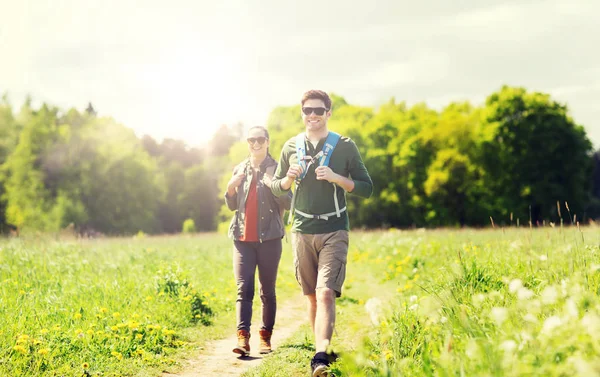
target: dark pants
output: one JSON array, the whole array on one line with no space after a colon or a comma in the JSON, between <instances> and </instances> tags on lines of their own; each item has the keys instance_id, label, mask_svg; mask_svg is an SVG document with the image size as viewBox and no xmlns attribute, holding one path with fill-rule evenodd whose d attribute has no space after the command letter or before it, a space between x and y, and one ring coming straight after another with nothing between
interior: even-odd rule
<instances>
[{"instance_id":1,"label":"dark pants","mask_svg":"<svg viewBox=\"0 0 600 377\"><path fill-rule=\"evenodd\" d=\"M236 314L237 318L237 329L250 331L252 315L252 305L255 288L255 271L258 266L260 294L262 305L262 324L261 329L272 331L275 322L276 310L276 294L275 289L278 267L282 252L282 239L275 239L262 242L248 242L234 241L233 265L237 286Z\"/></svg>"}]
</instances>

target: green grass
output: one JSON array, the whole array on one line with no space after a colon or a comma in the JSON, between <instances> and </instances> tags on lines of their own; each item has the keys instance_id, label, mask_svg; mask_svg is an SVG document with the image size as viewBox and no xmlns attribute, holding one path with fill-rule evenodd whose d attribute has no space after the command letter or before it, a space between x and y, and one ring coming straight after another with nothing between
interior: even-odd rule
<instances>
[{"instance_id":1,"label":"green grass","mask_svg":"<svg viewBox=\"0 0 600 377\"><path fill-rule=\"evenodd\" d=\"M339 303L337 328L332 347L344 357L331 368L336 376L590 376L600 374L600 249L600 235L596 228L497 229L483 231L459 230L353 233L349 258L348 284L344 294L351 297ZM283 367L289 377L308 375L308 364L313 352L310 331L303 328L291 342L297 346L279 349L259 367L244 376L276 377ZM371 297L379 298L383 305L380 321L370 321L365 303Z\"/></svg>"},{"instance_id":2,"label":"green grass","mask_svg":"<svg viewBox=\"0 0 600 377\"><path fill-rule=\"evenodd\" d=\"M67 376L96 375L157 376L163 370L179 370L181 360L197 350L206 340L230 335L235 319L235 285L231 262L232 243L224 236L214 234L188 237L113 239L89 241L20 240L16 239L0 241L0 376L35 375L47 376L62 375ZM283 256L278 289L281 295L288 296L298 291L293 281L290 252Z\"/></svg>"},{"instance_id":3,"label":"green grass","mask_svg":"<svg viewBox=\"0 0 600 377\"><path fill-rule=\"evenodd\" d=\"M331 347L343 357L331 368L337 376L583 376L600 374L600 232L595 228L521 229L352 232L347 277L342 298L338 300L336 329ZM196 352L206 340L228 336L234 326L235 287L231 264L231 242L219 234L185 237L111 239L94 241L0 240L0 376L28 375L59 376L103 375L156 376L163 370L178 371L182 360ZM279 377L283 369L287 377L307 376L314 348L311 330L305 325L257 367L243 376ZM279 303L297 295L299 290L293 275L290 244L285 242L278 282ZM380 303L380 310L367 310L376 298Z\"/></svg>"}]
</instances>

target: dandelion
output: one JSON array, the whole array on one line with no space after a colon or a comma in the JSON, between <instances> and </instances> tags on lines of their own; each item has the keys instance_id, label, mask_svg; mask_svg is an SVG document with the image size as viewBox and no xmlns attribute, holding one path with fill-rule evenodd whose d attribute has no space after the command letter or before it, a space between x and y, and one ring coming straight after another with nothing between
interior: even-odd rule
<instances>
[{"instance_id":1,"label":"dandelion","mask_svg":"<svg viewBox=\"0 0 600 377\"><path fill-rule=\"evenodd\" d=\"M381 306L382 304L380 299L373 297L369 299L365 305L365 309L369 315L372 322L374 326L378 326L380 324Z\"/></svg>"},{"instance_id":2,"label":"dandelion","mask_svg":"<svg viewBox=\"0 0 600 377\"><path fill-rule=\"evenodd\" d=\"M146 296L146 301L152 301L153 299L153 297L151 296Z\"/></svg>"},{"instance_id":3,"label":"dandelion","mask_svg":"<svg viewBox=\"0 0 600 377\"><path fill-rule=\"evenodd\" d=\"M121 353L114 351L113 352L112 350L111 355L115 357L119 360L122 360L123 357Z\"/></svg>"},{"instance_id":4,"label":"dandelion","mask_svg":"<svg viewBox=\"0 0 600 377\"><path fill-rule=\"evenodd\" d=\"M143 338L143 335L139 333L137 334L136 335L136 339L138 339L139 340Z\"/></svg>"},{"instance_id":5,"label":"dandelion","mask_svg":"<svg viewBox=\"0 0 600 377\"><path fill-rule=\"evenodd\" d=\"M21 334L17 339L17 343L25 343L29 340L29 336L25 334Z\"/></svg>"},{"instance_id":6,"label":"dandelion","mask_svg":"<svg viewBox=\"0 0 600 377\"><path fill-rule=\"evenodd\" d=\"M493 307L491 310L490 315L494 321L495 321L498 326L501 326L504 321L508 318L508 311L506 308L502 307Z\"/></svg>"},{"instance_id":7,"label":"dandelion","mask_svg":"<svg viewBox=\"0 0 600 377\"><path fill-rule=\"evenodd\" d=\"M20 345L15 345L13 348L14 351L22 353L27 353L27 350L24 346Z\"/></svg>"},{"instance_id":8,"label":"dandelion","mask_svg":"<svg viewBox=\"0 0 600 377\"><path fill-rule=\"evenodd\" d=\"M101 309L100 307L100 312L103 313L107 313L108 311L108 309L104 307L102 307Z\"/></svg>"},{"instance_id":9,"label":"dandelion","mask_svg":"<svg viewBox=\"0 0 600 377\"><path fill-rule=\"evenodd\" d=\"M530 290L526 288L522 287L517 292L517 298L520 300L527 300L533 297L534 295L534 293Z\"/></svg>"},{"instance_id":10,"label":"dandelion","mask_svg":"<svg viewBox=\"0 0 600 377\"><path fill-rule=\"evenodd\" d=\"M118 312L114 312L112 316L116 319L120 317L122 315Z\"/></svg>"},{"instance_id":11,"label":"dandelion","mask_svg":"<svg viewBox=\"0 0 600 377\"><path fill-rule=\"evenodd\" d=\"M528 313L523 316L523 320L527 322L536 323L537 321L537 320L536 316L531 313Z\"/></svg>"},{"instance_id":12,"label":"dandelion","mask_svg":"<svg viewBox=\"0 0 600 377\"><path fill-rule=\"evenodd\" d=\"M38 354L43 355L45 355L49 353L49 349L45 348L41 348L43 349L38 350Z\"/></svg>"},{"instance_id":13,"label":"dandelion","mask_svg":"<svg viewBox=\"0 0 600 377\"><path fill-rule=\"evenodd\" d=\"M79 313L75 313L74 315L74 319L81 319L82 317L83 316Z\"/></svg>"},{"instance_id":14,"label":"dandelion","mask_svg":"<svg viewBox=\"0 0 600 377\"><path fill-rule=\"evenodd\" d=\"M41 330L40 329L40 333L43 335L47 334L49 331L49 330L45 328Z\"/></svg>"},{"instance_id":15,"label":"dandelion","mask_svg":"<svg viewBox=\"0 0 600 377\"><path fill-rule=\"evenodd\" d=\"M545 334L551 334L554 330L562 325L562 321L560 317L556 316L550 316L552 317L548 317L545 321L542 329L541 332Z\"/></svg>"},{"instance_id":16,"label":"dandelion","mask_svg":"<svg viewBox=\"0 0 600 377\"><path fill-rule=\"evenodd\" d=\"M500 344L500 348L504 350L504 352L508 353L512 353L517 347L517 343L513 340L506 340Z\"/></svg>"},{"instance_id":17,"label":"dandelion","mask_svg":"<svg viewBox=\"0 0 600 377\"><path fill-rule=\"evenodd\" d=\"M509 284L509 291L512 293L516 293L519 289L523 288L523 285L521 280L519 279L513 279Z\"/></svg>"},{"instance_id":18,"label":"dandelion","mask_svg":"<svg viewBox=\"0 0 600 377\"><path fill-rule=\"evenodd\" d=\"M542 302L545 304L549 304L549 305L553 304L557 301L558 297L558 292L556 288L552 286L548 287L547 287L542 291L541 296Z\"/></svg>"}]
</instances>

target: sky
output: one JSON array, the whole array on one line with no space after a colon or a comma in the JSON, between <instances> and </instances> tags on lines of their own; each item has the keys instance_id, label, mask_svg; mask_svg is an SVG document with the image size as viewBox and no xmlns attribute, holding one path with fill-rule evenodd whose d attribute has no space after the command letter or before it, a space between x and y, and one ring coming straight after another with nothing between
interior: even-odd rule
<instances>
[{"instance_id":1,"label":"sky","mask_svg":"<svg viewBox=\"0 0 600 377\"><path fill-rule=\"evenodd\" d=\"M552 94L552 98L567 105L575 122L584 126L596 149L600 146L600 29L598 25L599 0L511 1L471 0L435 1L376 0L356 2L334 0L293 2L273 0L172 1L107 0L103 1L59 0L0 0L0 94L7 92L12 104L18 107L28 93L37 102L44 101L63 108L76 107L82 111L90 101L101 116L111 116L140 135L148 134L159 140L166 137L182 139L192 146L203 145L219 125L241 122L248 126L264 124L274 106L297 104L304 90L321 89L343 96L350 104L376 107L392 98L412 104L423 102L438 110L453 101L468 100L477 105L504 84Z\"/></svg>"}]
</instances>

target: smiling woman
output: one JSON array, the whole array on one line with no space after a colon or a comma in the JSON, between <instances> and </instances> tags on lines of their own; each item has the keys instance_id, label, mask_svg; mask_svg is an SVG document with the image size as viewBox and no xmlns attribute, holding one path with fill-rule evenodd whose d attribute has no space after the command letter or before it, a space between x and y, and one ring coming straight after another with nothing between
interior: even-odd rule
<instances>
[{"instance_id":1,"label":"smiling woman","mask_svg":"<svg viewBox=\"0 0 600 377\"><path fill-rule=\"evenodd\" d=\"M167 137L180 138L191 144L204 144L209 140L220 125L236 123L243 119L247 109L243 94L248 92L241 71L237 65L240 60L235 54L220 52L208 47L193 49L183 49L165 52L163 61L147 66L142 75L146 86L151 92L146 94L153 100L148 105L147 113L152 113L154 117L152 122L162 128L159 133Z\"/></svg>"}]
</instances>

